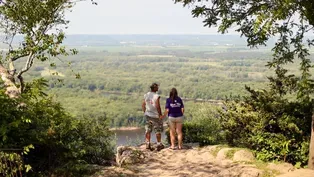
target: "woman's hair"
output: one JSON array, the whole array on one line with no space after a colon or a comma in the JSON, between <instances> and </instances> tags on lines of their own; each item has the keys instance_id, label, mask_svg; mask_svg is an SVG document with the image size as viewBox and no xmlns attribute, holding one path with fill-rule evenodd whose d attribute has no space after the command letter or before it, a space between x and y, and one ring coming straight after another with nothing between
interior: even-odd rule
<instances>
[{"instance_id":1,"label":"woman's hair","mask_svg":"<svg viewBox=\"0 0 314 177\"><path fill-rule=\"evenodd\" d=\"M178 98L178 93L176 89L177 88L172 88L169 95L169 99L170 97L172 101L173 104L174 102L174 100L177 96Z\"/></svg>"}]
</instances>

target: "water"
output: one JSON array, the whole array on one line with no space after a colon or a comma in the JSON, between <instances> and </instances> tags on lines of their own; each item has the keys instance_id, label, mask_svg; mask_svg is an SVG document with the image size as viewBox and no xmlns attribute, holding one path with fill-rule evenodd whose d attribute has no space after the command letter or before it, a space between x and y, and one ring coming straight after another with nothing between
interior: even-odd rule
<instances>
[{"instance_id":1,"label":"water","mask_svg":"<svg viewBox=\"0 0 314 177\"><path fill-rule=\"evenodd\" d=\"M116 139L116 142L117 146L122 145L138 145L144 142L145 142L145 129L137 129L135 130L114 130L113 132L115 133L117 141ZM151 135L151 142L156 142L156 137L154 132L152 132ZM162 141L164 141L165 137L164 133L162 133Z\"/></svg>"}]
</instances>

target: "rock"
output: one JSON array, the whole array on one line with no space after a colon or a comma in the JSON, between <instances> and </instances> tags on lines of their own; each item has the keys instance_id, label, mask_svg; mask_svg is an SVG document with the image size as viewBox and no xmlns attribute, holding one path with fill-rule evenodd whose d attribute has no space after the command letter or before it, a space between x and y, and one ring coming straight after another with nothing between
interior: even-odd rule
<instances>
[{"instance_id":1,"label":"rock","mask_svg":"<svg viewBox=\"0 0 314 177\"><path fill-rule=\"evenodd\" d=\"M158 145L157 143L151 143L151 148L150 149L146 149L146 144L144 143L141 144L137 146L142 150L158 151L159 151L165 148L166 147L162 144Z\"/></svg>"},{"instance_id":2,"label":"rock","mask_svg":"<svg viewBox=\"0 0 314 177\"><path fill-rule=\"evenodd\" d=\"M222 177L261 177L262 175L262 171L258 169L250 167L242 166L236 166L234 167L228 168L221 171L217 176Z\"/></svg>"},{"instance_id":3,"label":"rock","mask_svg":"<svg viewBox=\"0 0 314 177\"><path fill-rule=\"evenodd\" d=\"M262 175L262 174L261 170L254 168L245 168L241 171L241 175L240 173L239 177L261 177Z\"/></svg>"},{"instance_id":4,"label":"rock","mask_svg":"<svg viewBox=\"0 0 314 177\"><path fill-rule=\"evenodd\" d=\"M218 147L219 149L219 145L211 145L207 146L203 147L202 146L201 151L206 151L213 152L217 150Z\"/></svg>"},{"instance_id":5,"label":"rock","mask_svg":"<svg viewBox=\"0 0 314 177\"><path fill-rule=\"evenodd\" d=\"M274 170L280 173L280 174L287 173L291 171L294 171L295 169L293 165L288 163L283 163L277 164L273 163L269 163L267 167L269 169Z\"/></svg>"},{"instance_id":6,"label":"rock","mask_svg":"<svg viewBox=\"0 0 314 177\"><path fill-rule=\"evenodd\" d=\"M221 166L226 168L230 168L228 167L232 166L233 162L232 160L226 159L224 160L218 160L218 162L217 163Z\"/></svg>"},{"instance_id":7,"label":"rock","mask_svg":"<svg viewBox=\"0 0 314 177\"><path fill-rule=\"evenodd\" d=\"M247 150L240 150L236 152L235 153L233 156L233 161L249 162L251 162L255 160L255 158L252 152L251 152Z\"/></svg>"},{"instance_id":8,"label":"rock","mask_svg":"<svg viewBox=\"0 0 314 177\"><path fill-rule=\"evenodd\" d=\"M113 166L106 166L97 170L97 173L94 174L88 177L137 177L136 173L129 169Z\"/></svg>"},{"instance_id":9,"label":"rock","mask_svg":"<svg viewBox=\"0 0 314 177\"><path fill-rule=\"evenodd\" d=\"M227 155L226 155L229 150L231 150L231 148L224 148L220 150L217 154L216 159L219 160L223 160L227 159Z\"/></svg>"},{"instance_id":10,"label":"rock","mask_svg":"<svg viewBox=\"0 0 314 177\"><path fill-rule=\"evenodd\" d=\"M276 177L313 177L314 175L314 171L309 169L296 169L292 172L291 172L284 174L279 175Z\"/></svg>"},{"instance_id":11,"label":"rock","mask_svg":"<svg viewBox=\"0 0 314 177\"><path fill-rule=\"evenodd\" d=\"M229 169L225 169L223 170L217 174L217 177L233 177L238 176L238 172L237 174L236 172Z\"/></svg>"},{"instance_id":12,"label":"rock","mask_svg":"<svg viewBox=\"0 0 314 177\"><path fill-rule=\"evenodd\" d=\"M144 158L145 160L145 155L141 150L134 147L126 146L120 146L117 148L116 161L117 165L121 167L122 166L128 164L133 164L143 162Z\"/></svg>"}]
</instances>

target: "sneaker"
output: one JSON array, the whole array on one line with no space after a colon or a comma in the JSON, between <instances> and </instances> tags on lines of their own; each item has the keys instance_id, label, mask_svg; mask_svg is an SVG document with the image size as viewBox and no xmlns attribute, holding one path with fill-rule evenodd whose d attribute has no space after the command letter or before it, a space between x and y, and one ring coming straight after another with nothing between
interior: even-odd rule
<instances>
[{"instance_id":1,"label":"sneaker","mask_svg":"<svg viewBox=\"0 0 314 177\"><path fill-rule=\"evenodd\" d=\"M146 149L151 149L150 142L146 142Z\"/></svg>"},{"instance_id":2,"label":"sneaker","mask_svg":"<svg viewBox=\"0 0 314 177\"><path fill-rule=\"evenodd\" d=\"M159 152L162 148L163 150L165 146L161 143L157 143L157 149Z\"/></svg>"}]
</instances>

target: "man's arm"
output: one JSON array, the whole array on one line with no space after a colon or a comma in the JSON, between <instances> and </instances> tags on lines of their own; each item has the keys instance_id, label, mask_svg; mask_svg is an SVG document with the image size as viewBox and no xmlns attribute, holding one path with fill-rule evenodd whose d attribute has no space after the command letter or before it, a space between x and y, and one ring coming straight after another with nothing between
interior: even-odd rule
<instances>
[{"instance_id":1,"label":"man's arm","mask_svg":"<svg viewBox=\"0 0 314 177\"><path fill-rule=\"evenodd\" d=\"M164 114L160 117L161 119L165 118L168 114L169 113L169 109L166 108Z\"/></svg>"},{"instance_id":2,"label":"man's arm","mask_svg":"<svg viewBox=\"0 0 314 177\"><path fill-rule=\"evenodd\" d=\"M145 114L146 109L146 105L145 100L143 100L142 105L142 109Z\"/></svg>"},{"instance_id":3,"label":"man's arm","mask_svg":"<svg viewBox=\"0 0 314 177\"><path fill-rule=\"evenodd\" d=\"M156 106L159 116L163 115L162 114L160 104L160 98L159 96L156 102Z\"/></svg>"}]
</instances>

